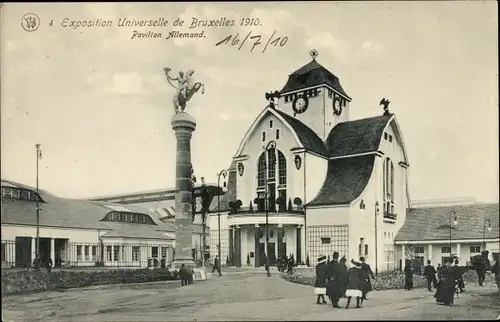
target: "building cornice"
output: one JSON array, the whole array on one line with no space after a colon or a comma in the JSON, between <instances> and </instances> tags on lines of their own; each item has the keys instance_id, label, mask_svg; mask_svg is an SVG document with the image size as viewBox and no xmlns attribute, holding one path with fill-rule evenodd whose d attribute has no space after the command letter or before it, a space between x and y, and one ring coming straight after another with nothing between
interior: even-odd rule
<instances>
[{"instance_id":1,"label":"building cornice","mask_svg":"<svg viewBox=\"0 0 500 322\"><path fill-rule=\"evenodd\" d=\"M446 246L450 244L450 240L448 239L435 239L433 240L422 240L400 241L394 241L395 246L396 245L411 245L434 244L438 244ZM497 237L493 238L487 238L483 239L481 238L459 239L453 239L451 240L451 244L464 243L478 243L482 244L484 242L500 242L500 237Z\"/></svg>"},{"instance_id":2,"label":"building cornice","mask_svg":"<svg viewBox=\"0 0 500 322\"><path fill-rule=\"evenodd\" d=\"M374 154L378 154L379 151L373 151L369 152L362 153L347 155L334 157L330 157L329 160L334 160L339 159L350 158L354 157L370 155Z\"/></svg>"},{"instance_id":3,"label":"building cornice","mask_svg":"<svg viewBox=\"0 0 500 322\"><path fill-rule=\"evenodd\" d=\"M291 91L283 92L282 91L281 96L283 96L298 93L318 88L325 87L331 90L348 101L349 102L353 101L352 100L351 98L341 93L337 90L333 88L325 83L323 84L321 84L313 86L295 90Z\"/></svg>"}]
</instances>

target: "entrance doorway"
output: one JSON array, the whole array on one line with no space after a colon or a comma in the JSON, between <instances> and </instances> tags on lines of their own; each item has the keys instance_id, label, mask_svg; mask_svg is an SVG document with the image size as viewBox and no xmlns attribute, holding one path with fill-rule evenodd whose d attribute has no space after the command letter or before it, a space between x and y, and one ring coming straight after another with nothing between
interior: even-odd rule
<instances>
[{"instance_id":1,"label":"entrance doorway","mask_svg":"<svg viewBox=\"0 0 500 322\"><path fill-rule=\"evenodd\" d=\"M285 258L287 255L286 246L286 242L280 242L278 245L278 258Z\"/></svg>"},{"instance_id":2,"label":"entrance doorway","mask_svg":"<svg viewBox=\"0 0 500 322\"><path fill-rule=\"evenodd\" d=\"M276 263L276 258L275 243L268 243L268 248L269 262L270 266L274 266ZM266 265L265 248L265 243L260 243L259 246L259 258L258 256L259 262L259 266L264 266Z\"/></svg>"},{"instance_id":3,"label":"entrance doorway","mask_svg":"<svg viewBox=\"0 0 500 322\"><path fill-rule=\"evenodd\" d=\"M268 204L268 211L271 212L276 212L276 184L274 183L269 183L268 186L268 199L269 197Z\"/></svg>"},{"instance_id":4,"label":"entrance doorway","mask_svg":"<svg viewBox=\"0 0 500 322\"><path fill-rule=\"evenodd\" d=\"M270 265L273 266L276 264L276 254L275 243L268 243L268 247L269 261Z\"/></svg>"},{"instance_id":5,"label":"entrance doorway","mask_svg":"<svg viewBox=\"0 0 500 322\"><path fill-rule=\"evenodd\" d=\"M69 243L69 239L56 239L54 241L54 245L55 249L54 251L55 259L53 259L54 267L59 268L66 264L68 253L67 255L67 251Z\"/></svg>"},{"instance_id":6,"label":"entrance doorway","mask_svg":"<svg viewBox=\"0 0 500 322\"><path fill-rule=\"evenodd\" d=\"M18 268L24 268L31 267L31 260L32 252L34 252L31 247L33 238L29 237L16 237L15 244L15 266Z\"/></svg>"},{"instance_id":7,"label":"entrance doorway","mask_svg":"<svg viewBox=\"0 0 500 322\"><path fill-rule=\"evenodd\" d=\"M39 251L41 263L42 267L46 267L46 265L51 255L51 239L49 238L40 238L40 247ZM54 260L52 257L52 262L54 263L55 258Z\"/></svg>"}]
</instances>

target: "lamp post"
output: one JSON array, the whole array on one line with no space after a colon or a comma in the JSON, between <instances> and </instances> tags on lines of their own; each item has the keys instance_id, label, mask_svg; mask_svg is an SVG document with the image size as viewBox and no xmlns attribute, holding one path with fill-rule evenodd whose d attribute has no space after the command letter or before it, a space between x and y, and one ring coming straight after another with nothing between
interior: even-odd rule
<instances>
[{"instance_id":1,"label":"lamp post","mask_svg":"<svg viewBox=\"0 0 500 322\"><path fill-rule=\"evenodd\" d=\"M40 218L39 209L39 160L41 160L42 156L41 145L39 144L35 144L36 150L36 155L37 153L36 160L36 208L36 246L35 253L38 257L39 256L40 244L40 223L39 216Z\"/></svg>"},{"instance_id":2,"label":"lamp post","mask_svg":"<svg viewBox=\"0 0 500 322\"><path fill-rule=\"evenodd\" d=\"M224 180L223 184L223 188L226 188L226 183L225 178L226 178L228 174L227 170L221 170L217 175L218 178L217 183L218 190L217 193L217 199L218 201L217 206L218 226L218 248L219 268L219 276L222 276L221 269L221 260L222 262L221 255L221 236L220 215L220 192L219 194L220 186L220 180L221 176L222 176Z\"/></svg>"},{"instance_id":3,"label":"lamp post","mask_svg":"<svg viewBox=\"0 0 500 322\"><path fill-rule=\"evenodd\" d=\"M451 210L449 214L449 239L450 255L450 259L452 259L452 231L453 227L458 225L458 222L455 210ZM455 215L452 223L452 214Z\"/></svg>"},{"instance_id":4,"label":"lamp post","mask_svg":"<svg viewBox=\"0 0 500 322\"><path fill-rule=\"evenodd\" d=\"M482 250L486 250L486 230L487 228L490 233L492 229L492 227L491 222L489 218L486 218L484 222L483 231L483 241L484 249ZM488 228L486 225L488 222Z\"/></svg>"},{"instance_id":5,"label":"lamp post","mask_svg":"<svg viewBox=\"0 0 500 322\"><path fill-rule=\"evenodd\" d=\"M268 170L269 164L275 164L276 160L275 155L276 141L270 141L266 146L264 150L267 154L268 161L265 168L266 169L265 194L265 205L266 233L265 247L266 261L266 268L267 276L269 277L271 276L270 272L269 253L269 233L268 226L269 208L270 204L268 199L268 181L269 177Z\"/></svg>"},{"instance_id":6,"label":"lamp post","mask_svg":"<svg viewBox=\"0 0 500 322\"><path fill-rule=\"evenodd\" d=\"M201 255L202 259L201 266L205 268L205 252L206 230L205 226L206 218L206 211L207 213L206 204L206 199L208 199L206 195L207 194L205 181L203 176L201 179L202 185L201 189L201 193L202 207L201 211L202 221L202 241L201 245L202 249Z\"/></svg>"},{"instance_id":7,"label":"lamp post","mask_svg":"<svg viewBox=\"0 0 500 322\"><path fill-rule=\"evenodd\" d=\"M378 224L379 206L379 202L377 201L375 205L375 275L378 275L378 251L377 253L378 247L378 227L377 222Z\"/></svg>"}]
</instances>

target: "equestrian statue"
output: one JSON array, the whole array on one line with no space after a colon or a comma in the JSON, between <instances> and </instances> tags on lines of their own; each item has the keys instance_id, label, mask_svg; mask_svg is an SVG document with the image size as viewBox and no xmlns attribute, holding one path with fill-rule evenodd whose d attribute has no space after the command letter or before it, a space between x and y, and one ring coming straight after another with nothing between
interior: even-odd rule
<instances>
[{"instance_id":1,"label":"equestrian statue","mask_svg":"<svg viewBox=\"0 0 500 322\"><path fill-rule=\"evenodd\" d=\"M172 70L169 68L163 68L168 81L171 86L177 89L177 91L173 98L173 102L174 106L175 114L184 113L185 108L187 103L192 97L195 93L202 89L202 94L204 94L204 84L200 82L195 82L192 77L194 70L188 70L186 73L182 71L179 72L179 76L175 78L171 77L168 73ZM171 82L177 82L177 86L176 86Z\"/></svg>"}]
</instances>

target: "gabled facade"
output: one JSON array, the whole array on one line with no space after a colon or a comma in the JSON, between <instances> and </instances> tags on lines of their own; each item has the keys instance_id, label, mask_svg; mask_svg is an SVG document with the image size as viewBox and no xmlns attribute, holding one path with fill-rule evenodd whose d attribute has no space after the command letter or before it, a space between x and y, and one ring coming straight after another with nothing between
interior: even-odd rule
<instances>
[{"instance_id":1,"label":"gabled facade","mask_svg":"<svg viewBox=\"0 0 500 322\"><path fill-rule=\"evenodd\" d=\"M335 251L349 258L364 256L373 267L384 268L395 264L392 240L404 221L409 201L407 185L409 164L402 135L396 117L388 112L379 116L351 121L349 115L351 99L341 86L338 78L314 60L290 75L276 104L271 104L259 114L242 140L234 156L229 172L228 192L221 200L219 208L215 199L211 209L225 211L221 216L221 256L232 264L262 266L267 252L272 265L279 257L293 255L298 262L305 262L308 257L313 266L320 254L330 255ZM216 250L218 245L217 216L211 216L212 249ZM269 245L266 249L266 228L269 236ZM268 224L266 227L266 209L268 214Z\"/></svg>"}]
</instances>

